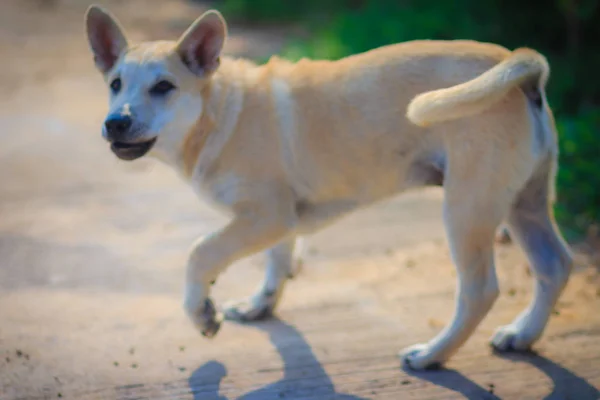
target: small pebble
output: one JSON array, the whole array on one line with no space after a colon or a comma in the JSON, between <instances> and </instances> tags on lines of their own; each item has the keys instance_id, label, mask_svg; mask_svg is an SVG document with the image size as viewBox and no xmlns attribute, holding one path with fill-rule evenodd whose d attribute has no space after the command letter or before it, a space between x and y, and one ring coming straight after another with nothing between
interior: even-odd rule
<instances>
[{"instance_id":1,"label":"small pebble","mask_svg":"<svg viewBox=\"0 0 600 400\"><path fill-rule=\"evenodd\" d=\"M186 367L180 367L178 368L180 372L185 372L187 370Z\"/></svg>"},{"instance_id":2,"label":"small pebble","mask_svg":"<svg viewBox=\"0 0 600 400\"><path fill-rule=\"evenodd\" d=\"M411 383L410 380L404 380L400 383L403 385L407 385Z\"/></svg>"},{"instance_id":3,"label":"small pebble","mask_svg":"<svg viewBox=\"0 0 600 400\"><path fill-rule=\"evenodd\" d=\"M129 352L132 356L135 352L135 349L136 348L132 347L129 349Z\"/></svg>"}]
</instances>

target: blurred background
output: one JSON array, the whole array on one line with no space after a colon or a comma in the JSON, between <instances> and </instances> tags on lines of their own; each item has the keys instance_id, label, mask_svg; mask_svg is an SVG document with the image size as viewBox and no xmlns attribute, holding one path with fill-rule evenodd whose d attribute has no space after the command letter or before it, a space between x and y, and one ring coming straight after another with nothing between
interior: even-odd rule
<instances>
[{"instance_id":1,"label":"blurred background","mask_svg":"<svg viewBox=\"0 0 600 400\"><path fill-rule=\"evenodd\" d=\"M597 228L600 209L600 0L462 0L448 1L416 0L217 0L0 0L0 369L0 399L130 399L134 398L253 399L469 398L600 399L600 283ZM506 358L491 356L486 343L496 326L508 323L530 302L532 283L527 261L516 245L499 245L496 254L502 294L493 311L446 370L432 375L412 375L400 369L395 353L403 347L431 338L451 318L456 280L441 220L441 190L434 188L413 192L357 213L307 240L303 273L289 284L277 320L249 326L227 323L214 341L203 340L184 314L181 306L185 262L191 242L221 226L226 220L194 195L172 170L149 158L128 163L117 160L99 134L107 109L107 89L92 61L83 27L84 12L92 2L104 5L119 18L132 41L176 38L207 8L218 8L229 22L230 34L224 53L264 62L274 54L294 60L304 57L335 59L385 44L415 39L469 39L495 42L511 48L529 46L548 56L552 70L547 92L558 123L561 150L556 211L562 228L576 246L577 268L538 348L543 355ZM251 295L263 276L264 259L259 255L232 265L214 287L216 303Z\"/></svg>"}]
</instances>

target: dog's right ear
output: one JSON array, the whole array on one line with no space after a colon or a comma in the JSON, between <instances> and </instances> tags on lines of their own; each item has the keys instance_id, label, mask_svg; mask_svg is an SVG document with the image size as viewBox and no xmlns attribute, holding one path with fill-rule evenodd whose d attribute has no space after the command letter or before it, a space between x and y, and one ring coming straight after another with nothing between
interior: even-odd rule
<instances>
[{"instance_id":1,"label":"dog's right ear","mask_svg":"<svg viewBox=\"0 0 600 400\"><path fill-rule=\"evenodd\" d=\"M124 32L116 18L107 11L97 5L93 5L88 8L85 18L87 35L90 46L94 56L94 61L98 69L105 74L113 68L120 55L128 46Z\"/></svg>"}]
</instances>

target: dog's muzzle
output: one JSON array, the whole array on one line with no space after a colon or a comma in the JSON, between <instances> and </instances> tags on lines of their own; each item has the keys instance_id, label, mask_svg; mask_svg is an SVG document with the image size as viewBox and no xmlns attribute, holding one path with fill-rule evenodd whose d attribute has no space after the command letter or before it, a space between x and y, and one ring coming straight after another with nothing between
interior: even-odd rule
<instances>
[{"instance_id":1,"label":"dog's muzzle","mask_svg":"<svg viewBox=\"0 0 600 400\"><path fill-rule=\"evenodd\" d=\"M156 138L144 141L134 140L130 139L136 136L132 134L133 122L132 118L128 115L116 114L111 114L104 123L104 136L111 144L111 149L119 159L130 161L144 156L152 147L156 141Z\"/></svg>"},{"instance_id":2,"label":"dog's muzzle","mask_svg":"<svg viewBox=\"0 0 600 400\"><path fill-rule=\"evenodd\" d=\"M111 149L114 154L120 159L129 161L134 160L143 156L148 153L155 143L157 138L152 139L144 142L131 143L115 141L111 143Z\"/></svg>"}]
</instances>

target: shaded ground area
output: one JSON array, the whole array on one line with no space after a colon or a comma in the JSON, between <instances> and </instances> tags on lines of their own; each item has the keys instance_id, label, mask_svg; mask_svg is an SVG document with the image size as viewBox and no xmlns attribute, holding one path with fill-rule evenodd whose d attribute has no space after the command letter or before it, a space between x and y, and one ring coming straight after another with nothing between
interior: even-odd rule
<instances>
[{"instance_id":1,"label":"shaded ground area","mask_svg":"<svg viewBox=\"0 0 600 400\"><path fill-rule=\"evenodd\" d=\"M500 247L497 253L502 295L489 317L444 371L415 374L401 370L395 353L404 346L429 339L448 321L452 313L455 279L441 226L440 191L434 190L415 193L361 212L308 240L304 272L289 285L277 320L250 325L226 324L215 340L202 339L185 317L181 307L184 262L191 242L225 221L196 198L169 169L149 159L127 164L114 159L98 132L106 106L106 90L95 72L82 35L82 16L87 4L79 0L63 0L40 10L38 1L6 1L0 7L0 49L5 67L0 70L0 164L0 399L72 398L77 399L405 399L596 399L600 398L600 295L597 274L582 258L544 338L537 347L538 355L493 356L485 343L496 326L507 323L528 303L531 283L522 253L512 246ZM105 1L120 17L135 38L176 37L203 9L198 3L132 0L127 2ZM234 265L217 284L215 298L220 302L250 294L262 276L262 256L257 256ZM278 50L285 37L285 29L255 30L234 29L227 52L262 57Z\"/></svg>"}]
</instances>

